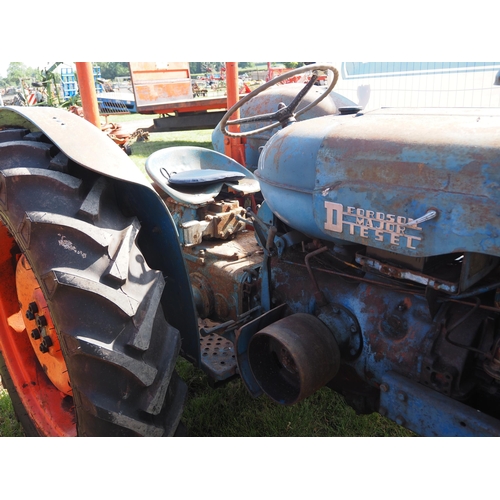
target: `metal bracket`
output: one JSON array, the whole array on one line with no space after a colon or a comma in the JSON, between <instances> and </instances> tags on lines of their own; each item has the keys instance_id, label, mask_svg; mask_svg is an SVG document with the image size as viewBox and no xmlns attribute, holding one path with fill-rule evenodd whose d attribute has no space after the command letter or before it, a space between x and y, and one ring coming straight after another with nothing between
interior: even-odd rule
<instances>
[{"instance_id":1,"label":"metal bracket","mask_svg":"<svg viewBox=\"0 0 500 500\"><path fill-rule=\"evenodd\" d=\"M248 359L248 348L251 338L258 332L272 323L282 318L286 309L286 304L282 304L258 317L245 325L238 331L235 344L238 366L241 377L247 389L254 398L260 396L263 392L253 374Z\"/></svg>"}]
</instances>

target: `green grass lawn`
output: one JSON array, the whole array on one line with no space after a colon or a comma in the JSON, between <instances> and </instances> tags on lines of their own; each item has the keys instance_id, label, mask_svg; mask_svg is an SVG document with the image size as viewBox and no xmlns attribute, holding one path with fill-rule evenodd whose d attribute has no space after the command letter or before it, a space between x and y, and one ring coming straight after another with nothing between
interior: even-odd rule
<instances>
[{"instance_id":1,"label":"green grass lawn","mask_svg":"<svg viewBox=\"0 0 500 500\"><path fill-rule=\"evenodd\" d=\"M411 436L412 433L378 414L358 415L345 402L342 396L327 388L320 389L312 396L293 406L284 406L277 404L265 395L255 399L250 395L240 379L234 379L219 387L212 388L204 373L181 358L177 364L177 370L188 385L188 400L183 417L183 421L187 428L190 436L247 437L380 437L384 436L399 437Z\"/></svg>"},{"instance_id":2,"label":"green grass lawn","mask_svg":"<svg viewBox=\"0 0 500 500\"><path fill-rule=\"evenodd\" d=\"M145 168L146 159L154 152L160 149L176 146L196 146L213 149L211 140L212 130L200 130L196 131L166 132L155 132L149 134L149 141L132 142L131 147L132 153L130 157L143 173L148 177Z\"/></svg>"},{"instance_id":3,"label":"green grass lawn","mask_svg":"<svg viewBox=\"0 0 500 500\"><path fill-rule=\"evenodd\" d=\"M280 406L264 395L255 399L249 394L241 380L237 378L217 387L213 388L205 373L180 357L177 363L177 370L188 386L188 397L183 416L183 421L190 437L384 437L401 437L412 436L412 433L378 414L358 415L347 405L342 397L328 388L321 389L310 397L294 406ZM18 437L24 434L16 420L10 399L6 390L0 388L0 437Z\"/></svg>"},{"instance_id":4,"label":"green grass lawn","mask_svg":"<svg viewBox=\"0 0 500 500\"><path fill-rule=\"evenodd\" d=\"M278 405L265 396L255 399L251 397L240 379L234 379L223 385L213 388L205 374L181 358L177 364L177 370L188 385L188 399L183 419L190 436L308 436L312 437L369 436L412 436L410 432L378 414L358 416L345 402L341 396L327 388L323 388L309 398L291 407ZM151 133L148 141L134 142L131 147L132 153L130 157L143 173L146 158L156 150L168 147L183 145L193 145L212 148L211 139L212 129L199 131ZM21 431L15 420L10 400L6 392L0 389L0 436L21 436Z\"/></svg>"}]
</instances>

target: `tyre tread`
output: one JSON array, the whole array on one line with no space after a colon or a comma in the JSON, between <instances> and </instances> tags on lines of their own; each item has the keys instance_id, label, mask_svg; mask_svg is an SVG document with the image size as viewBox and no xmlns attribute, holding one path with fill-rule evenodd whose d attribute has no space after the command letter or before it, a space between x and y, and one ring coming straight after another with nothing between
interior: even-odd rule
<instances>
[{"instance_id":1,"label":"tyre tread","mask_svg":"<svg viewBox=\"0 0 500 500\"><path fill-rule=\"evenodd\" d=\"M141 224L135 217L122 215L114 201L111 181L92 173L85 179L72 175L69 161L54 145L22 139L0 143L0 184L0 214L37 276L49 306L68 368L73 392L78 434L98 436L144 435L148 436L173 435L178 427L187 392L184 382L176 375L175 364L181 345L179 332L167 323L162 311L161 300L164 288L164 279L161 272L149 268L136 243ZM86 249L85 264L76 264L77 244ZM15 152L15 161L4 161L8 151ZM54 240L63 235L67 236L66 244Z\"/></svg>"}]
</instances>

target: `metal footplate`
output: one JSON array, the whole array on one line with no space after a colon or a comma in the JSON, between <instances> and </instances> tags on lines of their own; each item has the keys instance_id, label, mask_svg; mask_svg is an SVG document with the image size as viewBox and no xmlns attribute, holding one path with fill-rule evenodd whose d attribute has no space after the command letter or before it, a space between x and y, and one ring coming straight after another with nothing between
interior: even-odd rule
<instances>
[{"instance_id":1,"label":"metal footplate","mask_svg":"<svg viewBox=\"0 0 500 500\"><path fill-rule=\"evenodd\" d=\"M423 436L461 437L470 436L500 436L500 425L498 420L439 393L423 386L393 372L388 372L381 384L379 413Z\"/></svg>"},{"instance_id":2,"label":"metal footplate","mask_svg":"<svg viewBox=\"0 0 500 500\"><path fill-rule=\"evenodd\" d=\"M201 368L216 381L222 381L236 374L237 366L234 345L230 340L215 334L211 334L200 339L201 363Z\"/></svg>"}]
</instances>

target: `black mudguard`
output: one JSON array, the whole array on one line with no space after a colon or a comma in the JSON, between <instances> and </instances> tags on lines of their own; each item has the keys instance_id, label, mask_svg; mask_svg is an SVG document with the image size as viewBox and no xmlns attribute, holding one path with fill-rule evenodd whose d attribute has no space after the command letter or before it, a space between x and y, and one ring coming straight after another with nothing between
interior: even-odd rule
<instances>
[{"instance_id":1,"label":"black mudguard","mask_svg":"<svg viewBox=\"0 0 500 500\"><path fill-rule=\"evenodd\" d=\"M85 168L117 181L117 192L126 197L128 205L133 207L134 212L140 221L144 232L142 239L154 267L162 271L166 282L162 303L168 322L181 332L183 354L195 364L199 365L199 341L197 321L189 277L181 249L176 228L167 207L147 179L128 156L103 132L82 118L63 109L47 107L0 107L0 129L5 126L17 126L26 128L32 132L42 132L62 151L73 161Z\"/></svg>"}]
</instances>

